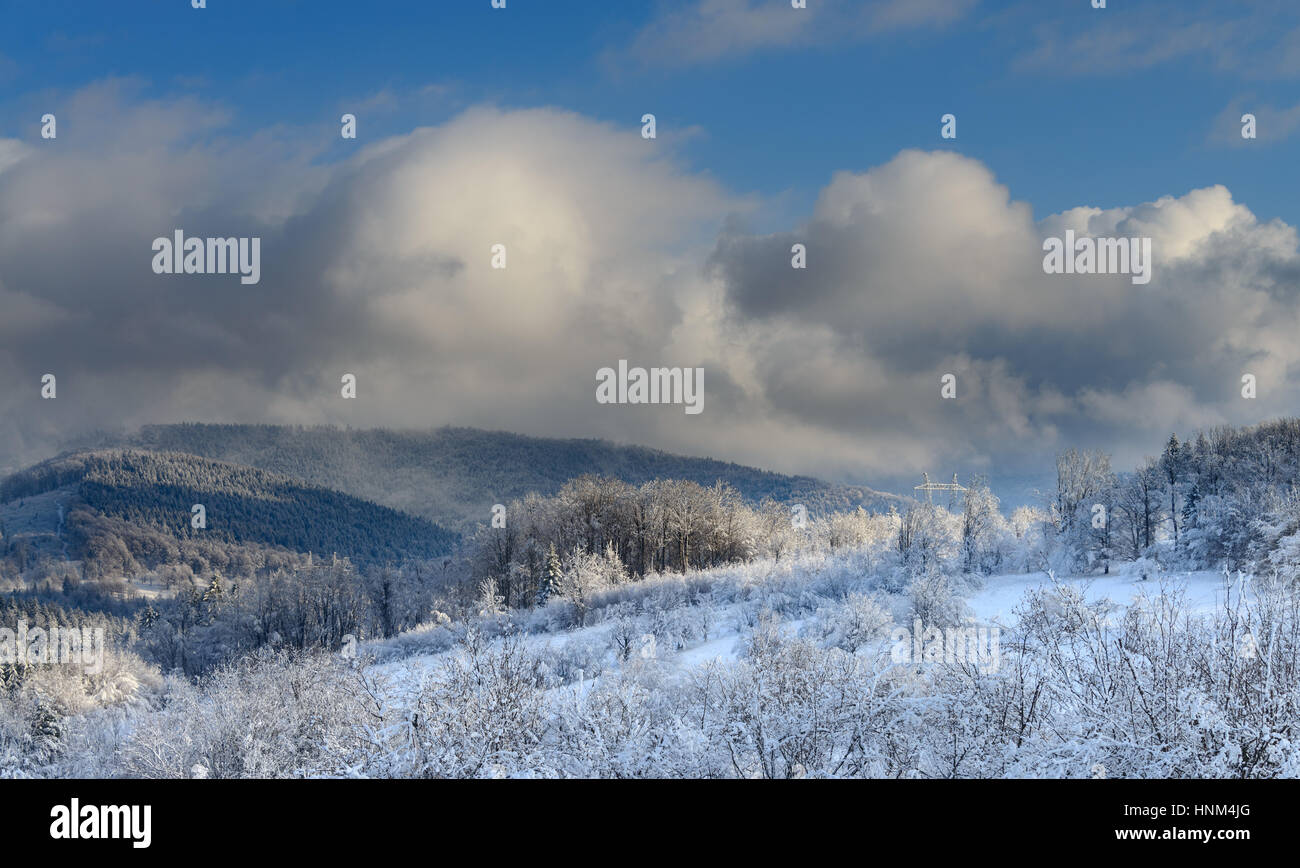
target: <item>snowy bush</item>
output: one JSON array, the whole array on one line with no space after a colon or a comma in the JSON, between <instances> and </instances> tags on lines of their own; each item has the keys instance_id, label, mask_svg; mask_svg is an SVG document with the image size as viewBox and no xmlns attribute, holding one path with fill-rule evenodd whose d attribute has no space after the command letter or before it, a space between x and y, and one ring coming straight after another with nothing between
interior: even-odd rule
<instances>
[{"instance_id":1,"label":"snowy bush","mask_svg":"<svg viewBox=\"0 0 1300 868\"><path fill-rule=\"evenodd\" d=\"M847 596L841 604L820 607L809 624L804 627L803 634L827 648L837 648L853 654L860 648L885 639L894 623L893 615L872 597L864 594L854 593Z\"/></svg>"},{"instance_id":2,"label":"snowy bush","mask_svg":"<svg viewBox=\"0 0 1300 868\"><path fill-rule=\"evenodd\" d=\"M345 774L362 743L357 734L372 720L371 691L361 669L337 655L264 650L238 663L221 669L198 684L172 678L161 710L141 715L122 753L122 770L127 774L155 778L188 778L198 767L206 778L302 777Z\"/></svg>"},{"instance_id":3,"label":"snowy bush","mask_svg":"<svg viewBox=\"0 0 1300 868\"><path fill-rule=\"evenodd\" d=\"M599 678L605 670L608 645L597 638L571 638L560 642L549 644L538 652L539 661L548 675L560 684L568 684L577 680Z\"/></svg>"},{"instance_id":4,"label":"snowy bush","mask_svg":"<svg viewBox=\"0 0 1300 868\"><path fill-rule=\"evenodd\" d=\"M544 660L530 651L517 633L493 644L472 630L418 694L397 749L402 761L396 772L413 777L498 777L525 774L545 774L549 769L544 760L543 741L548 721L546 691L548 684Z\"/></svg>"},{"instance_id":5,"label":"snowy bush","mask_svg":"<svg viewBox=\"0 0 1300 868\"><path fill-rule=\"evenodd\" d=\"M881 658L858 657L835 648L824 649L805 639L790 638L775 619L767 619L751 634L743 658L730 668L711 663L695 676L705 712L700 715L708 742L726 745L731 775L743 778L782 778L868 775L878 768L878 760L871 748L872 734L888 730L892 711L881 676L886 666Z\"/></svg>"},{"instance_id":6,"label":"snowy bush","mask_svg":"<svg viewBox=\"0 0 1300 868\"><path fill-rule=\"evenodd\" d=\"M937 627L941 628L956 625L966 620L966 607L962 599L954 594L952 580L947 576L937 572L931 572L919 576L913 581L908 591L911 607L909 621L918 619L928 627Z\"/></svg>"}]
</instances>

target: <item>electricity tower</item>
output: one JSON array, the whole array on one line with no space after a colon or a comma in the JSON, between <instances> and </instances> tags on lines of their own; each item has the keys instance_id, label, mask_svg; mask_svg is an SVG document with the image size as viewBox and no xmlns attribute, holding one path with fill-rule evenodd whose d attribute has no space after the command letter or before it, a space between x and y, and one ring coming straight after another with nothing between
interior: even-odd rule
<instances>
[{"instance_id":1,"label":"electricity tower","mask_svg":"<svg viewBox=\"0 0 1300 868\"><path fill-rule=\"evenodd\" d=\"M967 488L958 484L955 472L951 483L931 483L927 472L923 472L924 484L913 487L915 491L925 491L929 503L933 504L933 491L944 491L953 492L949 500L949 507L955 506L956 492L966 492Z\"/></svg>"}]
</instances>

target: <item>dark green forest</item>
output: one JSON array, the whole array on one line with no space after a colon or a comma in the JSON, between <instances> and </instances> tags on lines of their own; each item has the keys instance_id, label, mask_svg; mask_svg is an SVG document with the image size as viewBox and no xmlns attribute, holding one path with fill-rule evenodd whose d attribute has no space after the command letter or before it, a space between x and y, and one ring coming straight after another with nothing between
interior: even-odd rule
<instances>
[{"instance_id":1,"label":"dark green forest","mask_svg":"<svg viewBox=\"0 0 1300 868\"><path fill-rule=\"evenodd\" d=\"M130 559L150 567L184 561L185 543L198 541L282 548L327 557L337 554L359 564L434 558L451 553L458 536L423 518L274 473L179 453L110 450L61 456L9 477L0 486L0 501L7 502L62 488L71 489L67 526L72 555L107 568L106 558ZM191 508L198 503L206 509L206 529L191 527Z\"/></svg>"}]
</instances>

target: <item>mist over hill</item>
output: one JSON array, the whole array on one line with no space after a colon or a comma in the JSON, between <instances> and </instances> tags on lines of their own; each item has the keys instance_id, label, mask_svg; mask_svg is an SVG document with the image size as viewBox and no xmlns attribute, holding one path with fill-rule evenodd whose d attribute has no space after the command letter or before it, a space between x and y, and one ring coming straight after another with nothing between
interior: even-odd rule
<instances>
[{"instance_id":1,"label":"mist over hill","mask_svg":"<svg viewBox=\"0 0 1300 868\"><path fill-rule=\"evenodd\" d=\"M426 431L259 425L174 424L145 426L135 434L95 436L78 445L117 445L153 451L181 452L282 474L424 517L453 530L465 531L489 520L491 507L531 493L554 494L570 479L587 474L613 477L634 485L661 478L692 481L708 487L722 480L753 504L765 499L804 504L813 515L858 507L885 512L892 503L902 509L909 500L861 486L834 484L806 476L791 476L706 458L689 457L595 439L551 439L453 426Z\"/></svg>"}]
</instances>

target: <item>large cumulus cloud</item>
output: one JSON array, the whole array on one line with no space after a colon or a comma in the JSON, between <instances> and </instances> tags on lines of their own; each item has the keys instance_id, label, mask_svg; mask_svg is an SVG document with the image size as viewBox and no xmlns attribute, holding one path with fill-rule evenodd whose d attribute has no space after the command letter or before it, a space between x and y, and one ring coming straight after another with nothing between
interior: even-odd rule
<instances>
[{"instance_id":1,"label":"large cumulus cloud","mask_svg":"<svg viewBox=\"0 0 1300 868\"><path fill-rule=\"evenodd\" d=\"M981 163L952 153L909 151L866 173L837 175L823 191L809 220L785 233L755 237L734 226L721 237L711 260L735 320L759 324L777 349L758 370L756 388L772 402L774 411L839 432L861 431L865 441L880 440L880 455L915 456L906 469L987 467L1014 475L1045 463L1054 449L1078 443L1111 447L1123 463L1156 449L1163 433L1296 411L1298 394L1286 377L1297 358L1297 241L1295 229L1279 222L1261 223L1221 185L1112 210L1082 207L1038 220ZM1138 287L1125 276L1044 275L1042 241L1070 230L1081 235L1152 238L1155 278ZM942 400L939 377L951 371L958 378L958 399ZM795 242L807 244L808 269L790 269L790 248ZM1240 397L1242 374L1256 375L1261 391L1254 402Z\"/></svg>"},{"instance_id":2,"label":"large cumulus cloud","mask_svg":"<svg viewBox=\"0 0 1300 868\"><path fill-rule=\"evenodd\" d=\"M1 143L0 235L0 372L9 386L1 396L6 448L25 457L83 428L181 418L400 425L475 424L554 434L595 434L653 441L663 415L637 407L593 416L595 371L624 357L640 364L699 365L713 350L699 327L700 262L724 215L745 205L706 178L684 171L657 142L562 111L474 109L441 126L370 144L342 164L322 163L319 133L279 129L236 138L223 135L224 113L217 107L184 101L167 104L136 99L130 82L109 82L72 96L61 108L58 140ZM152 240L179 228L192 236L261 236L263 277L256 286L225 276L161 276L151 273ZM45 371L59 376L59 399L42 402L35 386ZM359 398L343 402L338 378L346 372L359 376ZM728 382L721 368L709 388L724 407ZM491 268L492 246L506 245L508 268Z\"/></svg>"},{"instance_id":3,"label":"large cumulus cloud","mask_svg":"<svg viewBox=\"0 0 1300 868\"><path fill-rule=\"evenodd\" d=\"M947 152L904 151L883 166L831 177L807 219L783 232L761 235L745 228L755 203L675 160L669 143L562 111L474 108L440 126L362 145L342 163L328 160L320 131L284 129L231 137L219 105L144 100L129 82L105 82L74 95L59 107L60 139L0 143L0 441L5 463L37 457L82 429L185 419L412 426L467 424L552 436L596 436L899 488L922 470L1030 477L1063 445L1105 446L1124 464L1154 449L1167 432L1295 412L1299 396L1287 379L1296 360L1298 242L1292 226L1261 222L1223 187L1210 186L1106 211L1089 205L1039 218L978 161ZM1041 239L1065 232L1145 236L1153 238L1154 278L1142 287L1124 277L1044 275ZM262 236L262 281L245 287L237 278L153 275L151 240L179 228L192 235ZM705 366L705 411L595 404L595 371L623 357L638 365ZM59 375L58 400L39 399L40 374ZM339 377L358 375L359 399L340 399ZM1259 399L1240 398L1240 376L1258 376ZM958 399L940 399L942 374L958 376ZM807 244L808 269L790 268L790 247ZM508 268L491 268L492 245L507 245Z\"/></svg>"}]
</instances>

